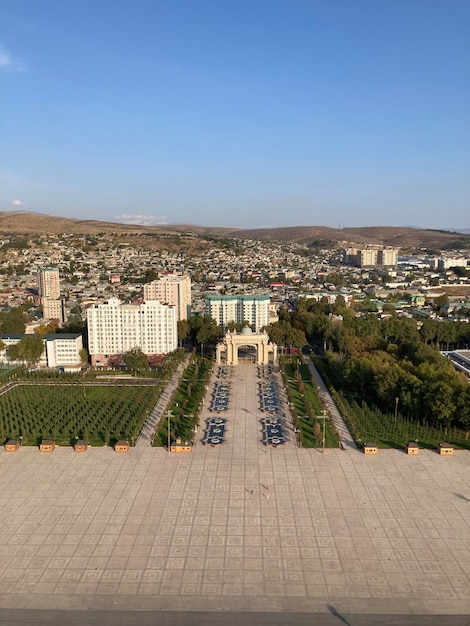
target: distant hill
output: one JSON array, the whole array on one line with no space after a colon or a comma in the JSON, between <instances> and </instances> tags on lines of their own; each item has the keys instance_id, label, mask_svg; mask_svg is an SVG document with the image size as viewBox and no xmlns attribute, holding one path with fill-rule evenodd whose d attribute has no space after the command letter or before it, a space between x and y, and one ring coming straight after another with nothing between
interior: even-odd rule
<instances>
[{"instance_id":1,"label":"distant hill","mask_svg":"<svg viewBox=\"0 0 470 626\"><path fill-rule=\"evenodd\" d=\"M345 245L358 245L371 244L410 249L418 248L437 249L457 247L461 249L470 246L470 234L406 227L392 227L380 226L337 229L319 226L304 226L258 229L243 229L186 225L142 226L91 220L81 220L20 211L0 211L0 231L4 236L13 233L20 235L55 234L76 234L108 236L112 235L124 240L141 235L150 244L153 236L175 234L175 242L182 238L176 234L186 233L204 237L210 236L249 239L289 241L310 245L325 243ZM141 238L139 244L146 245Z\"/></svg>"}]
</instances>

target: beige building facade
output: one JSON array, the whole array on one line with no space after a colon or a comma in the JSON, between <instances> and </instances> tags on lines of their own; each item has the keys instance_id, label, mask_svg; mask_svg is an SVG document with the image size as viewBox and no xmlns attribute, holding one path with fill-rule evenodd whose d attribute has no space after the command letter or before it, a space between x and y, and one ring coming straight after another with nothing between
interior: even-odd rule
<instances>
[{"instance_id":1,"label":"beige building facade","mask_svg":"<svg viewBox=\"0 0 470 626\"><path fill-rule=\"evenodd\" d=\"M144 300L154 300L176 307L177 321L188 319L191 313L191 280L188 275L170 274L162 274L160 278L151 282L144 284L143 289Z\"/></svg>"}]
</instances>

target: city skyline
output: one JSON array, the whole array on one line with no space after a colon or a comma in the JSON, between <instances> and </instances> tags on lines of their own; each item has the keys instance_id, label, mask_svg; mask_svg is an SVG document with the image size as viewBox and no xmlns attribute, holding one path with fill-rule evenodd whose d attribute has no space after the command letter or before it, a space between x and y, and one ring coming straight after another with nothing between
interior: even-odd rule
<instances>
[{"instance_id":1,"label":"city skyline","mask_svg":"<svg viewBox=\"0 0 470 626\"><path fill-rule=\"evenodd\" d=\"M470 117L468 77L470 6L458 0L378 3L369 0L317 2L262 0L223 3L178 1L93 3L86 0L78 7L49 1L1 1L0 9L3 25L0 40L0 66L4 87L1 97L3 146L0 170L0 210L24 210L52 215L140 224L188 224L251 228L306 225L343 226L381 225L468 229Z\"/></svg>"}]
</instances>

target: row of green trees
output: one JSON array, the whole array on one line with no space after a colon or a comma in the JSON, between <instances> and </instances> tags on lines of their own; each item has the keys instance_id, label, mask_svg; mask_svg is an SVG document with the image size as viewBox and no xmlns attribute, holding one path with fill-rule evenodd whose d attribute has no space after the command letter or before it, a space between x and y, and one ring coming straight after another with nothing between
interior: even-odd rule
<instances>
[{"instance_id":1,"label":"row of green trees","mask_svg":"<svg viewBox=\"0 0 470 626\"><path fill-rule=\"evenodd\" d=\"M168 426L170 430L170 440L175 441L178 437L183 441L191 441L194 437L194 429L198 422L199 415L202 408L202 403L209 380L212 363L211 360L193 353L191 362L186 369L181 382L176 390L170 403L167 418L162 420L154 441L154 446L166 446L168 441Z\"/></svg>"},{"instance_id":2,"label":"row of green trees","mask_svg":"<svg viewBox=\"0 0 470 626\"><path fill-rule=\"evenodd\" d=\"M128 439L132 442L136 439L145 420L161 394L162 386L135 387L131 386L119 388L119 394L114 387L69 386L20 385L0 397L0 440L23 437L23 443L35 444L42 438L51 438L62 444L68 444L78 437L82 438L95 445L107 444L121 438Z\"/></svg>"},{"instance_id":3,"label":"row of green trees","mask_svg":"<svg viewBox=\"0 0 470 626\"><path fill-rule=\"evenodd\" d=\"M186 338L190 338L193 344L199 347L201 355L203 355L205 347L216 344L223 337L223 332L221 328L211 316L196 316L186 320L182 320L178 322L178 339L181 345Z\"/></svg>"},{"instance_id":4,"label":"row of green trees","mask_svg":"<svg viewBox=\"0 0 470 626\"><path fill-rule=\"evenodd\" d=\"M324 347L329 376L335 387L354 394L357 399L386 412L394 413L398 410L409 419L426 421L432 424L442 423L446 427L457 426L470 431L470 387L465 376L456 370L450 361L439 353L439 348L444 340L453 336L455 341L470 342L469 324L447 321L434 322L430 319L419 327L413 318L392 316L388 319L381 319L373 314L356 315L355 311L345 307L341 298L334 306L324 302L313 302L300 299L296 310L291 313L284 312L279 324L289 332L289 327L303 334L308 341L321 343Z\"/></svg>"},{"instance_id":5,"label":"row of green trees","mask_svg":"<svg viewBox=\"0 0 470 626\"><path fill-rule=\"evenodd\" d=\"M470 448L470 440L456 427L448 427L442 422L431 424L425 420L413 419L398 413L385 413L375 406L369 406L365 401L359 402L352 398L333 391L335 402L346 421L349 429L356 442L360 445L364 442L371 441L382 447L404 447L407 442L416 441L420 447L436 448L438 444L444 440L457 447Z\"/></svg>"},{"instance_id":6,"label":"row of green trees","mask_svg":"<svg viewBox=\"0 0 470 626\"><path fill-rule=\"evenodd\" d=\"M280 361L281 373L289 404L294 427L297 432L297 439L300 447L313 447L322 445L323 433L323 426L316 417L322 414L322 405L317 392L317 387L311 376L301 354L299 357L281 357ZM338 440L334 427L328 418L325 424L325 437L327 446L337 446Z\"/></svg>"}]
</instances>

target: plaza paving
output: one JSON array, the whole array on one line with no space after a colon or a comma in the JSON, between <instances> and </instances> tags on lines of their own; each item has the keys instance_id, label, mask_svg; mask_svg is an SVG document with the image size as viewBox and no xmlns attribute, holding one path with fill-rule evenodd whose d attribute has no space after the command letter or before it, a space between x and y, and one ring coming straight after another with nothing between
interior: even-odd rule
<instances>
[{"instance_id":1,"label":"plaza paving","mask_svg":"<svg viewBox=\"0 0 470 626\"><path fill-rule=\"evenodd\" d=\"M412 458L397 450L380 450L376 457L368 457L353 448L319 450L297 449L287 428L288 444L274 449L263 446L256 372L254 365L241 365L233 370L226 439L227 444L214 447L197 444L191 454L168 454L165 449L134 448L127 454L117 454L108 448L94 448L81 455L68 448L58 448L50 455L25 446L15 453L0 452L0 608L84 609L196 611L309 612L348 614L470 614L470 454L462 451L447 459L427 450ZM201 422L213 414L206 408Z\"/></svg>"}]
</instances>

